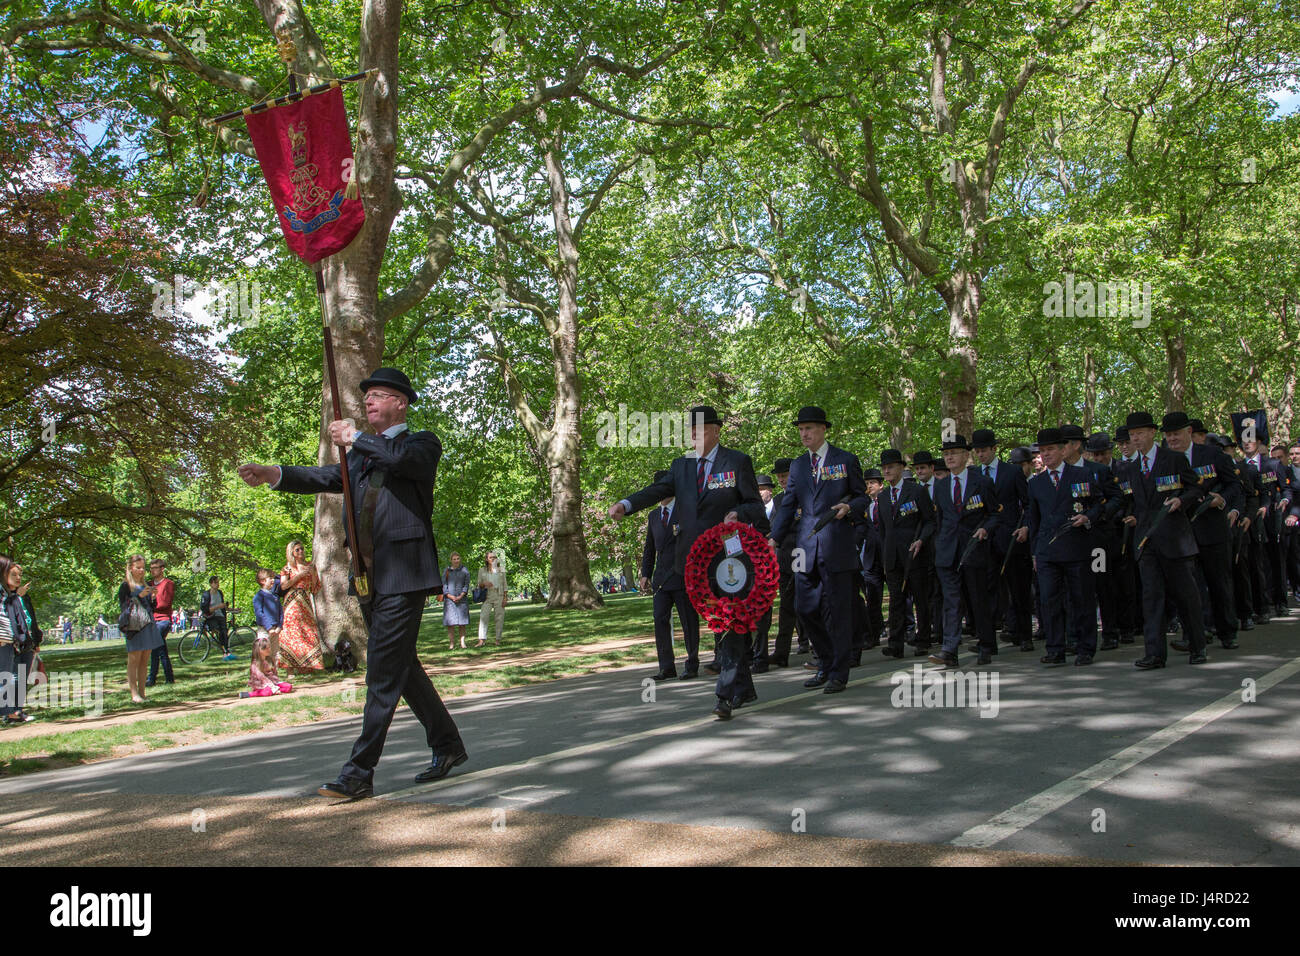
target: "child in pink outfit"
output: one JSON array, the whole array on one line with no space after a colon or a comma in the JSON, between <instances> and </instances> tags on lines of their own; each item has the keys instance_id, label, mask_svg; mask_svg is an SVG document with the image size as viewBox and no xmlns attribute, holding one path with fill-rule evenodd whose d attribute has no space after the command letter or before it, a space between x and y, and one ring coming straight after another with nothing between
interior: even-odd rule
<instances>
[{"instance_id":1,"label":"child in pink outfit","mask_svg":"<svg viewBox=\"0 0 1300 956\"><path fill-rule=\"evenodd\" d=\"M270 658L270 646L268 638L260 637L255 640L252 664L250 668L250 689L248 697L262 697L293 692L293 686L290 682L279 681L274 662Z\"/></svg>"}]
</instances>

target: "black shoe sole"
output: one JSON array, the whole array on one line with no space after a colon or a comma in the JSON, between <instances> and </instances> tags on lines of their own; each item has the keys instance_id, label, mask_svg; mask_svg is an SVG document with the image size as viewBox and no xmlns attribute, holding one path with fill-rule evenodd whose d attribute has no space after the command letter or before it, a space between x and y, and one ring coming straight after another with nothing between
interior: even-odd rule
<instances>
[{"instance_id":1,"label":"black shoe sole","mask_svg":"<svg viewBox=\"0 0 1300 956\"><path fill-rule=\"evenodd\" d=\"M466 762L468 758L467 753L462 753L448 765L446 771L439 775L435 776L425 776L423 772L415 777L415 783L425 783L432 782L443 779L450 774L451 770L460 765Z\"/></svg>"}]
</instances>

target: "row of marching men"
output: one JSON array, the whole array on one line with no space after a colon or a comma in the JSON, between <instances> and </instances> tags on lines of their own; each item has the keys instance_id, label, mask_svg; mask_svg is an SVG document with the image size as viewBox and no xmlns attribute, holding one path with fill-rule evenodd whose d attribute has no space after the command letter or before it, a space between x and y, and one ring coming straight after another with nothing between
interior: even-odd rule
<instances>
[{"instance_id":1,"label":"row of marching men","mask_svg":"<svg viewBox=\"0 0 1300 956\"><path fill-rule=\"evenodd\" d=\"M1195 665L1207 660L1205 619L1223 648L1237 647L1237 632L1286 612L1287 572L1279 563L1282 533L1300 520L1299 472L1267 456L1251 431L1234 460L1235 439L1211 435L1180 411L1166 414L1158 429L1149 412L1134 412L1112 439L1067 425L1040 431L1035 449L1017 448L1004 460L993 430L945 439L940 462L924 451L913 454L910 477L900 450L885 449L876 468L864 473L856 456L826 441L831 424L821 407L807 406L793 421L806 453L774 463L776 482L755 474L749 456L718 444L722 420L711 407L693 408L695 447L645 488L609 508L615 518L650 506L641 585L654 590L659 679L696 677L700 666L698 621L683 586L685 558L698 535L722 520L744 520L770 536L782 570L775 649L769 654L770 613L752 634L722 634L710 670L718 674L716 715L723 718L755 697L751 673L789 664L793 633L814 652L805 686L840 693L863 651L882 644L885 656L902 658L906 647L938 664L955 667L964 630L974 630L976 664L990 664L1002 642L1034 650L1033 618L1038 618L1044 665L1089 665L1097 653L1143 638L1142 670L1166 666L1166 622L1176 613L1184 639L1173 643ZM679 675L673 655L670 615L676 607L688 656Z\"/></svg>"}]
</instances>

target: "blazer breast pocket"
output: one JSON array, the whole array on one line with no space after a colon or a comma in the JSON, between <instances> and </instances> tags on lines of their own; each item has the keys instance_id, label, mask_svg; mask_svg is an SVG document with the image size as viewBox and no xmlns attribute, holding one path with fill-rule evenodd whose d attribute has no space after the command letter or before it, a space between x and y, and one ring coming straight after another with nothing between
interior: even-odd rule
<instances>
[{"instance_id":1,"label":"blazer breast pocket","mask_svg":"<svg viewBox=\"0 0 1300 956\"><path fill-rule=\"evenodd\" d=\"M404 541L414 539L418 539L424 536L425 530L423 526L418 524L412 524L399 527L392 529L387 535L388 539L392 541Z\"/></svg>"}]
</instances>

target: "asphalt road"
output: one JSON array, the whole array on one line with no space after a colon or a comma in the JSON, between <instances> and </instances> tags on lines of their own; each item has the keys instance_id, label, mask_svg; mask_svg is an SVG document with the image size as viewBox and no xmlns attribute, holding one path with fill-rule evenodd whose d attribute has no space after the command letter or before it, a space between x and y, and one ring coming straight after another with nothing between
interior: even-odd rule
<instances>
[{"instance_id":1,"label":"asphalt road","mask_svg":"<svg viewBox=\"0 0 1300 956\"><path fill-rule=\"evenodd\" d=\"M1300 865L1300 616L1243 633L1239 651L1212 649L1210 664L1192 668L1175 652L1165 671L1136 671L1140 644L1102 653L1091 668L1043 668L1037 657L1005 646L994 664L996 706L921 706L893 706L904 690L890 681L899 673L914 677L914 659L893 662L872 651L840 696L803 689L803 669L777 670L757 678L760 700L724 723L712 718L712 681L665 682L650 696L642 682L652 669L640 667L455 700L450 703L471 757L447 780L417 787L411 777L429 763L421 732L409 711L399 710L374 782L380 798L358 812L388 824L469 812L485 844L520 822L540 828L581 819L584 836L627 831L626 856L599 856L598 862L640 862L639 840L665 840L662 832L731 833L730 840L783 848L770 860L802 859L796 840L888 841L907 862L1031 859L1041 854L1125 863ZM31 836L57 834L63 860L77 861L78 837L132 807L166 806L182 830L186 808L216 815L270 799L282 813L312 815L326 801L312 795L319 784L334 778L359 727L359 718L348 718L0 781L0 826L51 815ZM354 847L348 860L382 862L386 842L379 836L372 852ZM528 841L512 857L479 857L482 862L528 862ZM963 654L962 674L973 672L974 656ZM19 839L6 852L35 848Z\"/></svg>"}]
</instances>

